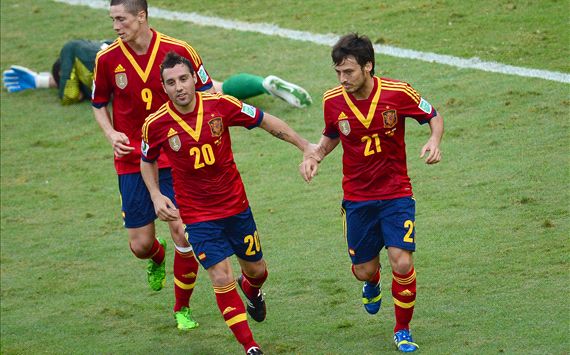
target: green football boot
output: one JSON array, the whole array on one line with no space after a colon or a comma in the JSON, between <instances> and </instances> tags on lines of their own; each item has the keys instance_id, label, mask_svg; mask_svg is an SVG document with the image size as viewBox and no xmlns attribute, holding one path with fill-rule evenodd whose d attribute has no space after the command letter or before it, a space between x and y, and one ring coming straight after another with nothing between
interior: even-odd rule
<instances>
[{"instance_id":1,"label":"green football boot","mask_svg":"<svg viewBox=\"0 0 570 355\"><path fill-rule=\"evenodd\" d=\"M197 328L200 324L194 320L193 320L192 316L191 311L188 307L182 307L180 310L174 313L174 317L177 323L177 328L181 330L191 330Z\"/></svg>"},{"instance_id":2,"label":"green football boot","mask_svg":"<svg viewBox=\"0 0 570 355\"><path fill-rule=\"evenodd\" d=\"M156 263L151 259L148 260L147 269L147 280L150 287L153 291L160 291L164 287L166 279L165 268L165 264L166 256L161 264ZM166 241L162 238L157 238L159 242L163 247L166 254Z\"/></svg>"},{"instance_id":3,"label":"green football boot","mask_svg":"<svg viewBox=\"0 0 570 355\"><path fill-rule=\"evenodd\" d=\"M286 81L274 75L270 75L264 79L262 85L271 95L278 97L287 102L291 105L298 108L303 108L311 105L312 99L309 93L303 88L295 84Z\"/></svg>"}]
</instances>

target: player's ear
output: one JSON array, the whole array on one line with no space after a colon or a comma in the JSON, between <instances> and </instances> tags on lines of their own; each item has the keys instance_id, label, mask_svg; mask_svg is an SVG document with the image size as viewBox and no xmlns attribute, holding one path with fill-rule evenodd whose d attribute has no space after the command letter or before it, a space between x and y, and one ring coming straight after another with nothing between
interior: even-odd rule
<instances>
[{"instance_id":1,"label":"player's ear","mask_svg":"<svg viewBox=\"0 0 570 355\"><path fill-rule=\"evenodd\" d=\"M364 70L369 73L372 71L373 67L373 66L372 62L367 62L364 67Z\"/></svg>"}]
</instances>

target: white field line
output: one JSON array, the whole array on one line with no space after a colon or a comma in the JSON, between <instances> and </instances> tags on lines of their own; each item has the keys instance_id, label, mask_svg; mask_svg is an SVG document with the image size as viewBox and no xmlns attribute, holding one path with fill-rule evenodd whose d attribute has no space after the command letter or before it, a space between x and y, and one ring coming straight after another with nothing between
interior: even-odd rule
<instances>
[{"instance_id":1,"label":"white field line","mask_svg":"<svg viewBox=\"0 0 570 355\"><path fill-rule=\"evenodd\" d=\"M414 59L432 63L436 63L459 68L473 69L490 72L526 77L537 78L565 83L570 83L570 74L559 72L519 67L493 62L483 61L476 57L468 59L427 52L423 52L384 45L374 45L375 52L382 55L410 59ZM275 25L263 23L251 23L201 15L197 13L176 12L153 7L149 7L150 17L171 20L177 20L192 23L197 25L217 27L231 30L246 31L281 37L293 40L309 42L321 45L332 46L337 40L339 36L331 34L318 34L302 31L285 29ZM109 0L53 0L57 2L73 5L82 5L97 9L109 9Z\"/></svg>"}]
</instances>

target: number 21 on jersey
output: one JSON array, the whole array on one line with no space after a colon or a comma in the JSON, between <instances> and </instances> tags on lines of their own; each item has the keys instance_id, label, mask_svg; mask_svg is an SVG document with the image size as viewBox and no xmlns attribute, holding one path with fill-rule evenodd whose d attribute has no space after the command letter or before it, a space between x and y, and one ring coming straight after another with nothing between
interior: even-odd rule
<instances>
[{"instance_id":1,"label":"number 21 on jersey","mask_svg":"<svg viewBox=\"0 0 570 355\"><path fill-rule=\"evenodd\" d=\"M370 136L362 136L361 141L365 143L364 156L369 156L378 153L379 153L383 150L381 150L380 139L377 133L374 134Z\"/></svg>"}]
</instances>

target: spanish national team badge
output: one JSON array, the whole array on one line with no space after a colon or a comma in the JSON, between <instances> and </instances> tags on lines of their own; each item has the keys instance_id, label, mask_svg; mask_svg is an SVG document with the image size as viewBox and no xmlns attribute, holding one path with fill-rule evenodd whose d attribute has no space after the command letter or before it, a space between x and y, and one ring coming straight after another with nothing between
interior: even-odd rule
<instances>
[{"instance_id":1,"label":"spanish national team badge","mask_svg":"<svg viewBox=\"0 0 570 355\"><path fill-rule=\"evenodd\" d=\"M126 87L128 83L127 76L125 72L120 72L115 74L115 82L118 88L123 89Z\"/></svg>"},{"instance_id":2,"label":"spanish national team badge","mask_svg":"<svg viewBox=\"0 0 570 355\"><path fill-rule=\"evenodd\" d=\"M209 126L211 131L212 137L220 137L222 134L224 130L222 119L221 117L216 117L208 121Z\"/></svg>"},{"instance_id":3,"label":"spanish national team badge","mask_svg":"<svg viewBox=\"0 0 570 355\"><path fill-rule=\"evenodd\" d=\"M178 135L173 135L175 136L170 137L168 141L171 148L173 150L177 152L180 150L181 146L181 144L180 139Z\"/></svg>"},{"instance_id":4,"label":"spanish national team badge","mask_svg":"<svg viewBox=\"0 0 570 355\"><path fill-rule=\"evenodd\" d=\"M382 112L382 113L384 125L384 128L393 128L397 123L397 117L396 110L389 110Z\"/></svg>"},{"instance_id":5,"label":"spanish national team badge","mask_svg":"<svg viewBox=\"0 0 570 355\"><path fill-rule=\"evenodd\" d=\"M340 131L346 136L348 136L351 131L351 128L348 120L342 120L338 122Z\"/></svg>"}]
</instances>

